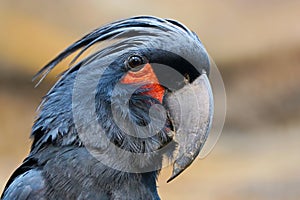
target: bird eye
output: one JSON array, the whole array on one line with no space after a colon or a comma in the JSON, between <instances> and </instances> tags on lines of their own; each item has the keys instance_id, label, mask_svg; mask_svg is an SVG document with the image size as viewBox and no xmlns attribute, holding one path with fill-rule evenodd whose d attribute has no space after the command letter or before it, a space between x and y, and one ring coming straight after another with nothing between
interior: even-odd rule
<instances>
[{"instance_id":1,"label":"bird eye","mask_svg":"<svg viewBox=\"0 0 300 200\"><path fill-rule=\"evenodd\" d=\"M128 68L132 71L139 71L142 67L143 69L144 60L141 56L137 55L132 55L134 56L130 56L127 61Z\"/></svg>"}]
</instances>

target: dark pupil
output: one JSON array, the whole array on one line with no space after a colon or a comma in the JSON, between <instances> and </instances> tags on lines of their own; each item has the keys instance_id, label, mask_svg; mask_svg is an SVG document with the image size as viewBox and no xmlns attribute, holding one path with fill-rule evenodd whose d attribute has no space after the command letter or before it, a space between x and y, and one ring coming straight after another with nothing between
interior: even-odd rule
<instances>
[{"instance_id":1,"label":"dark pupil","mask_svg":"<svg viewBox=\"0 0 300 200\"><path fill-rule=\"evenodd\" d=\"M129 64L131 68L134 68L143 64L142 61L142 59L138 56L132 56L129 60Z\"/></svg>"}]
</instances>

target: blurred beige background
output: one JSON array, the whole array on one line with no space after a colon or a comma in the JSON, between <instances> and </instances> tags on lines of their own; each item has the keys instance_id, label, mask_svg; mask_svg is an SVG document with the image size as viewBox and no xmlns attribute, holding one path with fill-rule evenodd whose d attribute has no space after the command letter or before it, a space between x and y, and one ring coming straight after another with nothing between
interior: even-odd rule
<instances>
[{"instance_id":1,"label":"blurred beige background","mask_svg":"<svg viewBox=\"0 0 300 200\"><path fill-rule=\"evenodd\" d=\"M203 160L198 160L182 175L171 183L165 184L171 169L165 169L159 179L159 193L163 199L176 199L231 200L238 199L247 200L284 199L295 200L300 199L300 88L300 11L300 1L296 0L229 0L225 1L215 0L195 0L191 1L167 0L137 1L139 0L109 1L94 0L80 1L46 1L30 0L26 1L8 0L0 0L0 192L4 188L5 182L27 154L30 146L29 136L36 109L42 97L50 87L54 80L53 75L35 89L31 79L34 73L68 45L95 28L118 19L138 15L153 15L179 20L198 34L221 71L225 84L227 95L227 116L225 126L219 141L211 154Z\"/></svg>"}]
</instances>

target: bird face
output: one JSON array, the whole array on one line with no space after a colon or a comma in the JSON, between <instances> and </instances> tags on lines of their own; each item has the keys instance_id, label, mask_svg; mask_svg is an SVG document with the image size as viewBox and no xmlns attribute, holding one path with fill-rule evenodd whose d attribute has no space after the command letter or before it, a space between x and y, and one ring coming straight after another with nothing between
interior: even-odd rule
<instances>
[{"instance_id":1,"label":"bird face","mask_svg":"<svg viewBox=\"0 0 300 200\"><path fill-rule=\"evenodd\" d=\"M65 50L41 70L37 75L41 75L42 79L62 60L77 50L82 49L75 60L87 49L96 44L108 42L106 46L102 47L71 66L49 92L43 102L39 116L33 127L33 133L34 141L32 151L37 151L37 149L50 143L61 145L76 145L86 147L101 162L116 169L132 172L141 172L161 169L163 157L168 157L173 163L173 173L170 181L177 176L191 164L199 153L209 133L213 114L213 101L211 89L208 78L210 65L207 52L195 34L176 21L150 17L135 17L116 22L95 30L76 42Z\"/></svg>"}]
</instances>

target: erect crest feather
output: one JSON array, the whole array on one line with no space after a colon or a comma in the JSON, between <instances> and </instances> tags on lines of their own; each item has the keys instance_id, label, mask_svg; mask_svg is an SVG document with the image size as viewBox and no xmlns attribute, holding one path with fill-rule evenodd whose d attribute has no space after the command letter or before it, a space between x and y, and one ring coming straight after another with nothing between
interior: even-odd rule
<instances>
[{"instance_id":1,"label":"erect crest feather","mask_svg":"<svg viewBox=\"0 0 300 200\"><path fill-rule=\"evenodd\" d=\"M182 24L176 21L167 19L163 19L155 17L149 16L139 16L117 21L106 25L94 30L83 37L68 47L47 64L41 69L37 73L33 78L33 80L40 78L36 86L40 84L44 78L48 75L49 72L54 69L56 65L69 56L78 50L82 49L75 57L71 62L70 65L74 63L79 57L83 53L89 48L96 43L110 39L117 35L125 33L135 29L148 27L150 28L159 29L163 31L178 31L178 27L179 28L190 35L195 36L193 33Z\"/></svg>"}]
</instances>

